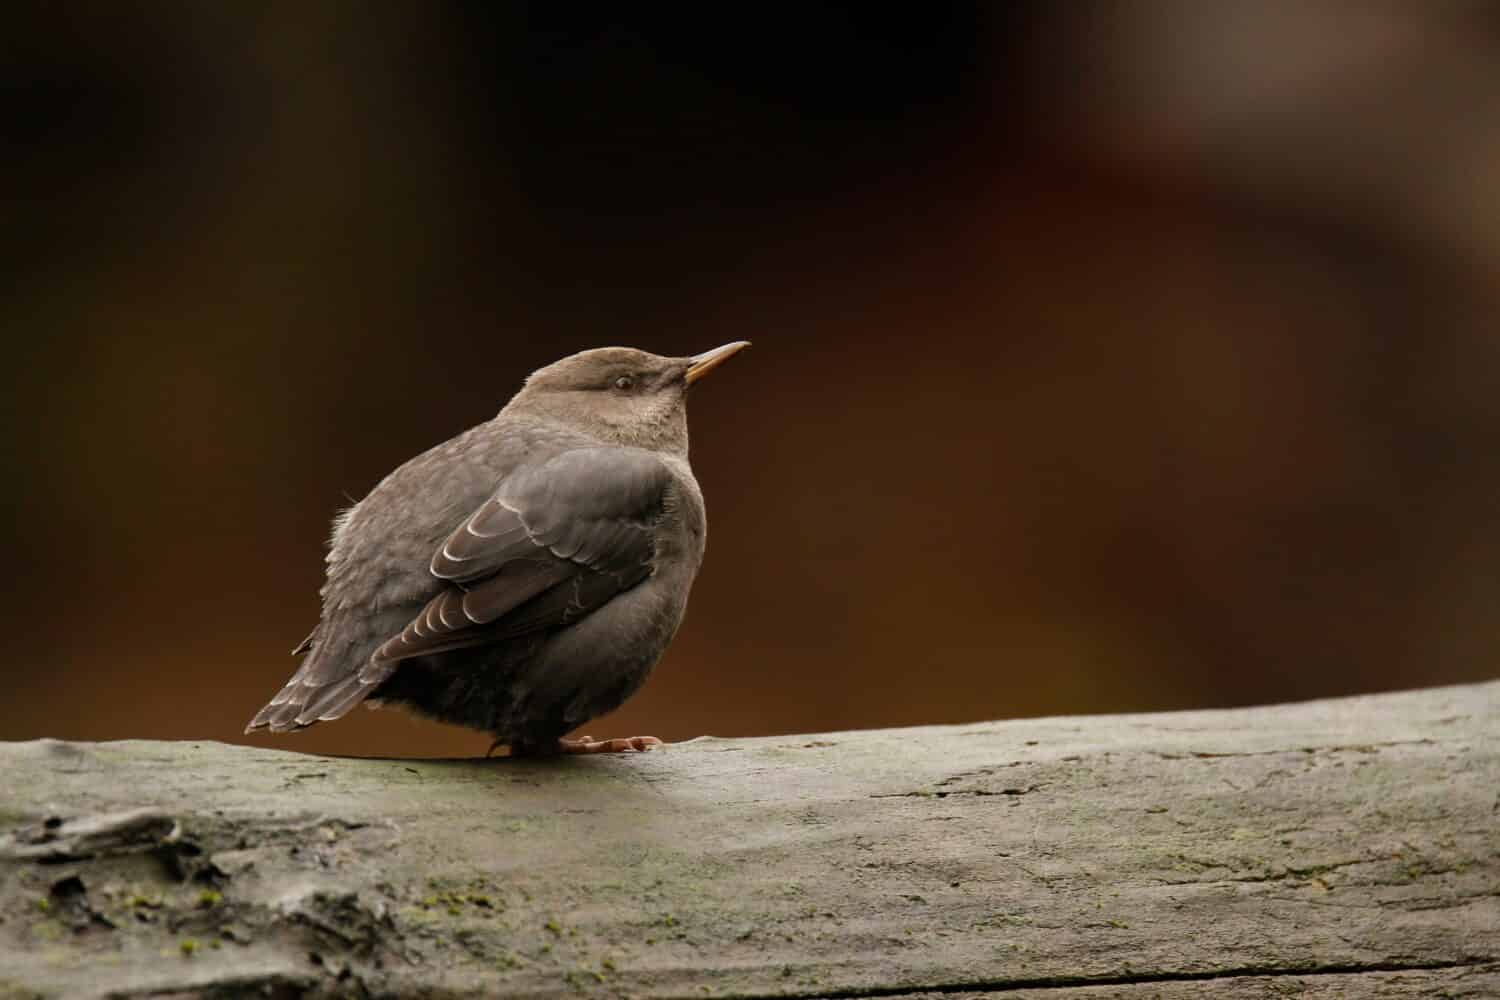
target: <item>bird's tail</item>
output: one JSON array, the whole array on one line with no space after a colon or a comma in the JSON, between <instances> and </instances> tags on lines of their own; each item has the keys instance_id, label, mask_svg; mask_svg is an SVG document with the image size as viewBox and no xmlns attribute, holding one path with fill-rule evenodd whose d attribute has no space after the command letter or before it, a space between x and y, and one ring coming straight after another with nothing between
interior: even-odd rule
<instances>
[{"instance_id":1,"label":"bird's tail","mask_svg":"<svg viewBox=\"0 0 1500 1000\"><path fill-rule=\"evenodd\" d=\"M348 713L375 690L393 672L395 664L377 666L367 663L363 669L347 669L347 650L331 650L309 637L297 650L307 652L306 658L291 679L256 715L246 727L246 733L267 729L273 732L289 732L306 728L320 721L331 721Z\"/></svg>"}]
</instances>

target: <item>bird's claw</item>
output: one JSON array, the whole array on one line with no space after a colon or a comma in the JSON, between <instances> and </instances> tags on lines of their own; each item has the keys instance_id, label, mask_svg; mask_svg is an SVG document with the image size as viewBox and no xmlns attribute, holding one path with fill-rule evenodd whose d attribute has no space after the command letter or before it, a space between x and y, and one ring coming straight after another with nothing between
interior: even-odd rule
<instances>
[{"instance_id":1,"label":"bird's claw","mask_svg":"<svg viewBox=\"0 0 1500 1000\"><path fill-rule=\"evenodd\" d=\"M645 752L663 744L662 740L652 736L642 736L596 740L589 736L559 739L559 750L566 754Z\"/></svg>"}]
</instances>

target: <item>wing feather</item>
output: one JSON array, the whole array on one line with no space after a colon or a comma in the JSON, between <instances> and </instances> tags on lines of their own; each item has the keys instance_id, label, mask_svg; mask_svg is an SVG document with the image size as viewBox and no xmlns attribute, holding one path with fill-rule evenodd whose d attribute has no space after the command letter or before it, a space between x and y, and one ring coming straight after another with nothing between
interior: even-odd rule
<instances>
[{"instance_id":1,"label":"wing feather","mask_svg":"<svg viewBox=\"0 0 1500 1000\"><path fill-rule=\"evenodd\" d=\"M289 731L344 715L386 681L404 659L498 642L572 623L650 576L655 558L654 527L665 507L673 475L657 456L644 450L600 447L569 450L522 466L501 480L496 489L438 548L430 560L430 572L443 586L399 633L385 641L364 664L349 664L347 643L329 645L323 637L347 633L326 620L297 650L307 654L297 672L247 727ZM334 614L356 614L356 609L344 607Z\"/></svg>"},{"instance_id":2,"label":"wing feather","mask_svg":"<svg viewBox=\"0 0 1500 1000\"><path fill-rule=\"evenodd\" d=\"M671 474L656 456L638 449L593 448L568 451L514 473L435 551L430 568L434 576L449 583L404 628L377 651L372 662L380 663L495 642L543 629L567 625L649 576L655 551L653 526L661 514Z\"/></svg>"}]
</instances>

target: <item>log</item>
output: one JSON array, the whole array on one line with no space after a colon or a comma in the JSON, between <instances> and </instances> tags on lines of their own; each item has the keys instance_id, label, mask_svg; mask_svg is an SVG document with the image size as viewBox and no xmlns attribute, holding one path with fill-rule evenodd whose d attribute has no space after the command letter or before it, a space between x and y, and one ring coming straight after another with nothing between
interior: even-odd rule
<instances>
[{"instance_id":1,"label":"log","mask_svg":"<svg viewBox=\"0 0 1500 1000\"><path fill-rule=\"evenodd\" d=\"M537 761L334 758L211 742L0 743L0 996L238 996L1023 997L1500 996L1500 682L1255 709L1054 719L758 739L700 739L644 754Z\"/></svg>"}]
</instances>

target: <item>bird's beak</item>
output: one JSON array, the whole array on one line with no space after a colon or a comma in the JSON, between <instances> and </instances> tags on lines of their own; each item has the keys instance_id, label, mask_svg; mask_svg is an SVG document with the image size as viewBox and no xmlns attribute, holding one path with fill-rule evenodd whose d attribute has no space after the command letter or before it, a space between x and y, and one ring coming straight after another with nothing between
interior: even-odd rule
<instances>
[{"instance_id":1,"label":"bird's beak","mask_svg":"<svg viewBox=\"0 0 1500 1000\"><path fill-rule=\"evenodd\" d=\"M685 373L685 381L689 386L737 353L750 345L748 341L735 341L688 358L690 364Z\"/></svg>"}]
</instances>

